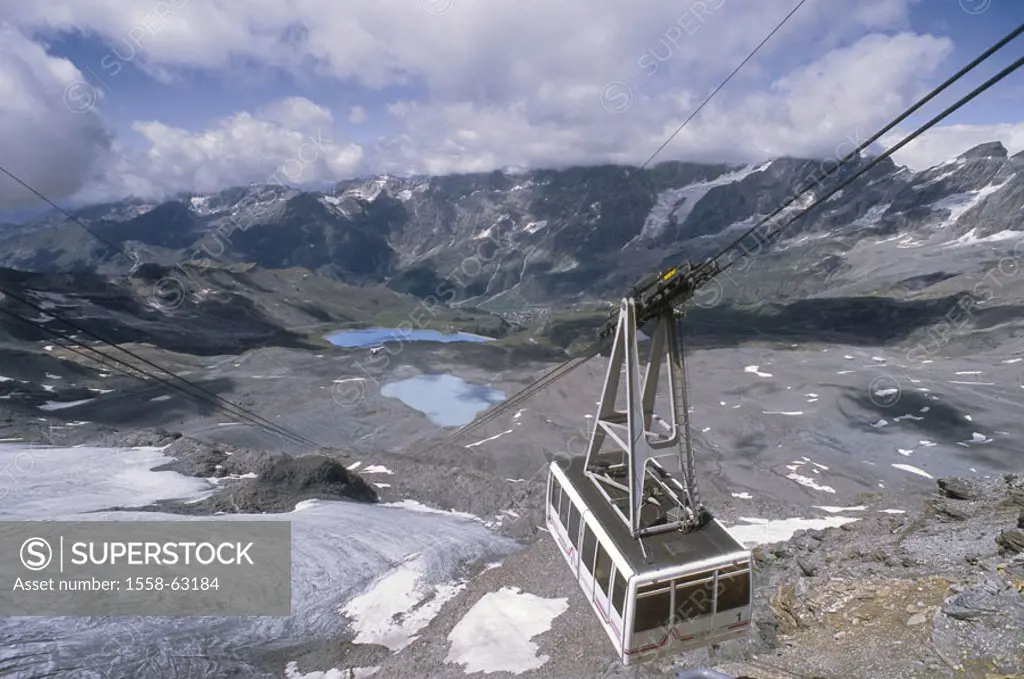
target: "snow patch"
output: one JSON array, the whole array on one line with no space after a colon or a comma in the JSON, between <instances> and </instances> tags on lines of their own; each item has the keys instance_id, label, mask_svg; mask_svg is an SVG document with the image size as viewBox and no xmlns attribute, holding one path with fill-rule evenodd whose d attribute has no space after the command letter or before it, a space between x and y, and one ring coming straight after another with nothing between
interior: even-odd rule
<instances>
[{"instance_id":1,"label":"snow patch","mask_svg":"<svg viewBox=\"0 0 1024 679\"><path fill-rule=\"evenodd\" d=\"M799 484L814 490L835 494L835 489L829 486L818 484L814 479L799 474L794 471L785 477Z\"/></svg>"},{"instance_id":2,"label":"snow patch","mask_svg":"<svg viewBox=\"0 0 1024 679\"><path fill-rule=\"evenodd\" d=\"M977 190L961 193L953 194L931 204L932 211L944 210L949 212L948 218L937 224L936 228L944 228L955 224L962 215L976 207L986 198L1000 189L1016 176L1012 175L999 184L991 183Z\"/></svg>"},{"instance_id":3,"label":"snow patch","mask_svg":"<svg viewBox=\"0 0 1024 679\"><path fill-rule=\"evenodd\" d=\"M50 411L55 411L74 407L94 401L96 398L90 398L76 401L66 402L49 401L43 405L38 406L39 410Z\"/></svg>"},{"instance_id":4,"label":"snow patch","mask_svg":"<svg viewBox=\"0 0 1024 679\"><path fill-rule=\"evenodd\" d=\"M769 162L758 166L749 165L711 180L698 182L679 188L666 190L659 194L646 219L639 235L627 244L627 247L635 242L652 239L662 234L670 223L683 224L691 213L695 205L713 188L738 182L750 175L767 169Z\"/></svg>"},{"instance_id":5,"label":"snow patch","mask_svg":"<svg viewBox=\"0 0 1024 679\"><path fill-rule=\"evenodd\" d=\"M769 373L759 371L759 365L752 365L750 366L746 366L744 369L745 372L754 374L760 377L772 377L773 375Z\"/></svg>"},{"instance_id":6,"label":"snow patch","mask_svg":"<svg viewBox=\"0 0 1024 679\"><path fill-rule=\"evenodd\" d=\"M297 662L290 660L285 669L285 679L365 679L376 673L381 668L378 666L349 668L344 670L335 668L325 671L327 672L315 671L304 674L299 671Z\"/></svg>"},{"instance_id":7,"label":"snow patch","mask_svg":"<svg viewBox=\"0 0 1024 679\"><path fill-rule=\"evenodd\" d=\"M760 545L788 541L798 530L823 530L830 527L837 527L860 519L852 517L833 516L824 518L790 518L778 520L742 517L738 520L750 525L734 525L727 528L729 533L748 548L752 548Z\"/></svg>"},{"instance_id":8,"label":"snow patch","mask_svg":"<svg viewBox=\"0 0 1024 679\"><path fill-rule=\"evenodd\" d=\"M926 472L916 467L910 465L904 464L892 464L891 466L894 468L909 472L929 479L933 479L934 477Z\"/></svg>"},{"instance_id":9,"label":"snow patch","mask_svg":"<svg viewBox=\"0 0 1024 679\"><path fill-rule=\"evenodd\" d=\"M353 643L379 644L393 651L401 650L416 640L418 632L426 626L437 614L443 605L465 587L465 582L435 585L427 585L427 578L429 571L427 560L417 552L403 560L395 569L372 582L360 595L352 599L340 611L354 620L353 625L357 632Z\"/></svg>"},{"instance_id":10,"label":"snow patch","mask_svg":"<svg viewBox=\"0 0 1024 679\"><path fill-rule=\"evenodd\" d=\"M499 438L504 435L512 433L513 429L509 429L487 438L465 445L466 448L470 448L475 447L487 442L492 441Z\"/></svg>"},{"instance_id":11,"label":"snow patch","mask_svg":"<svg viewBox=\"0 0 1024 679\"><path fill-rule=\"evenodd\" d=\"M451 645L444 662L463 665L466 674L500 672L516 674L538 669L549 660L549 655L537 655L538 647L531 639L549 630L554 620L568 609L568 598L544 599L512 587L504 587L496 592L491 592L481 597L452 630L448 636Z\"/></svg>"},{"instance_id":12,"label":"snow patch","mask_svg":"<svg viewBox=\"0 0 1024 679\"><path fill-rule=\"evenodd\" d=\"M405 499L401 501L389 503L380 503L375 506L399 508L411 511L422 513L438 514L468 519L478 522L485 521L480 517L469 513L452 510L444 510L433 508L411 499Z\"/></svg>"}]
</instances>

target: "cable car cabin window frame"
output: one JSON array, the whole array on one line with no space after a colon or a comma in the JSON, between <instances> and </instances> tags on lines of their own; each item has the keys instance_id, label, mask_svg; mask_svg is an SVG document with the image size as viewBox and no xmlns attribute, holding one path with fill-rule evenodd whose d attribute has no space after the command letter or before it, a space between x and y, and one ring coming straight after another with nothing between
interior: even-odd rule
<instances>
[{"instance_id":1,"label":"cable car cabin window frame","mask_svg":"<svg viewBox=\"0 0 1024 679\"><path fill-rule=\"evenodd\" d=\"M580 529L582 521L582 515L578 507L570 501L568 525L566 527L569 538L572 545L578 551L580 544Z\"/></svg>"},{"instance_id":2,"label":"cable car cabin window frame","mask_svg":"<svg viewBox=\"0 0 1024 679\"><path fill-rule=\"evenodd\" d=\"M583 521L584 529L582 544L580 551L580 558L581 564L585 567L588 574L592 577L594 577L595 570L596 548L599 543L596 534L586 521Z\"/></svg>"},{"instance_id":3,"label":"cable car cabin window frame","mask_svg":"<svg viewBox=\"0 0 1024 679\"><path fill-rule=\"evenodd\" d=\"M560 488L560 505L558 513L559 522L563 529L567 530L568 525L569 513L574 504L566 492L564 488Z\"/></svg>"},{"instance_id":4,"label":"cable car cabin window frame","mask_svg":"<svg viewBox=\"0 0 1024 679\"><path fill-rule=\"evenodd\" d=\"M714 614L715 596L715 579L713 573L711 577L706 577L700 580L689 580L673 581L675 599L673 605L674 617L673 624L683 624L691 622L700 617L707 617ZM699 598L696 594L701 593L705 594L703 598Z\"/></svg>"},{"instance_id":5,"label":"cable car cabin window frame","mask_svg":"<svg viewBox=\"0 0 1024 679\"><path fill-rule=\"evenodd\" d=\"M627 582L619 569L616 566L613 570L612 604L617 614L622 617L624 613L624 609L626 594Z\"/></svg>"},{"instance_id":6,"label":"cable car cabin window frame","mask_svg":"<svg viewBox=\"0 0 1024 679\"><path fill-rule=\"evenodd\" d=\"M741 608L749 607L751 604L751 573L749 570L743 573L730 573L723 577L718 577L718 595L716 599L716 613L728 612ZM743 578L743 584L738 587L729 588L730 581L737 581ZM740 602L737 603L729 599L725 599L726 603L722 605L723 595L728 592L732 599ZM741 601L736 597L736 592L742 592L744 595Z\"/></svg>"},{"instance_id":7,"label":"cable car cabin window frame","mask_svg":"<svg viewBox=\"0 0 1024 679\"><path fill-rule=\"evenodd\" d=\"M672 589L670 582L662 582L655 586L657 588L641 592L639 587L636 595L632 615L632 628L629 632L634 635L647 633L668 626L672 619L673 612ZM651 601L660 600L664 597L664 609L662 614L649 615L648 606L652 612L660 606L650 604ZM651 623L657 616L657 622Z\"/></svg>"},{"instance_id":8,"label":"cable car cabin window frame","mask_svg":"<svg viewBox=\"0 0 1024 679\"><path fill-rule=\"evenodd\" d=\"M598 589L607 597L610 592L610 588L612 572L615 564L605 547L598 540L593 575ZM607 569L604 571L600 570L603 567Z\"/></svg>"}]
</instances>

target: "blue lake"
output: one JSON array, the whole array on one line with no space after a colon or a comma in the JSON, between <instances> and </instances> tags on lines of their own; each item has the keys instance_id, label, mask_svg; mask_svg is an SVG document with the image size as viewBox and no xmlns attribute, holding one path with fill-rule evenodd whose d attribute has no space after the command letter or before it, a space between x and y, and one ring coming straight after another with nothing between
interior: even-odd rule
<instances>
[{"instance_id":1,"label":"blue lake","mask_svg":"<svg viewBox=\"0 0 1024 679\"><path fill-rule=\"evenodd\" d=\"M334 345L346 348L353 348L379 345L388 342L434 341L447 343L452 342L485 342L492 339L463 332L447 334L432 329L408 329L370 328L366 329L341 331L330 334L324 337Z\"/></svg>"},{"instance_id":2,"label":"blue lake","mask_svg":"<svg viewBox=\"0 0 1024 679\"><path fill-rule=\"evenodd\" d=\"M505 393L485 385L472 384L452 375L443 374L419 376L387 384L382 387L381 394L386 397L397 398L407 405L423 413L433 422L441 426L461 426L472 421L476 415L490 407L505 400Z\"/></svg>"}]
</instances>

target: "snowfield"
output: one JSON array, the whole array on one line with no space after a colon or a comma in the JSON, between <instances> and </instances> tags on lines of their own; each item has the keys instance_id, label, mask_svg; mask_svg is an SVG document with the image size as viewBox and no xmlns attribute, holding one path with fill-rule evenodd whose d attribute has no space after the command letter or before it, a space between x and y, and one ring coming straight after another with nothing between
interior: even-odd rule
<instances>
[{"instance_id":1,"label":"snowfield","mask_svg":"<svg viewBox=\"0 0 1024 679\"><path fill-rule=\"evenodd\" d=\"M196 499L213 489L207 481L149 469L169 461L160 449L32 448L0 444L0 470L5 470L6 493L0 493L0 520L279 520L292 522L292 616L285 618L6 618L0 621L0 676L23 678L45 677L76 668L80 677L227 676L232 669L242 676L286 676L284 664L268 674L259 657L264 653L354 630L358 639L402 648L458 589L458 571L466 562L492 561L515 550L515 544L495 534L477 521L451 514L342 502L305 501L296 511L284 514L190 517L149 512L108 512L109 506L139 506L161 499ZM205 665L182 668L182 657ZM403 623L390 625L395 613Z\"/></svg>"}]
</instances>

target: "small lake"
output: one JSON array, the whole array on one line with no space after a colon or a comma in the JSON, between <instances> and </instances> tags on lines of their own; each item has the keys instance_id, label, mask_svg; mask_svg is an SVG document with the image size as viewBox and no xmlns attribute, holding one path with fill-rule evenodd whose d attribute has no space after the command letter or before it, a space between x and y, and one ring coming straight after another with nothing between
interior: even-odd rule
<instances>
[{"instance_id":1,"label":"small lake","mask_svg":"<svg viewBox=\"0 0 1024 679\"><path fill-rule=\"evenodd\" d=\"M326 335L325 338L334 345L346 348L355 348L379 345L388 342L427 341L448 343L453 342L490 342L492 338L462 332L447 334L432 329L408 329L370 328L366 329L340 331Z\"/></svg>"},{"instance_id":2,"label":"small lake","mask_svg":"<svg viewBox=\"0 0 1024 679\"><path fill-rule=\"evenodd\" d=\"M485 385L474 385L450 374L423 375L387 384L382 387L381 394L386 397L396 398L411 407L423 413L433 422L441 426L461 426L469 423L481 412L492 406L505 400L505 393Z\"/></svg>"}]
</instances>

